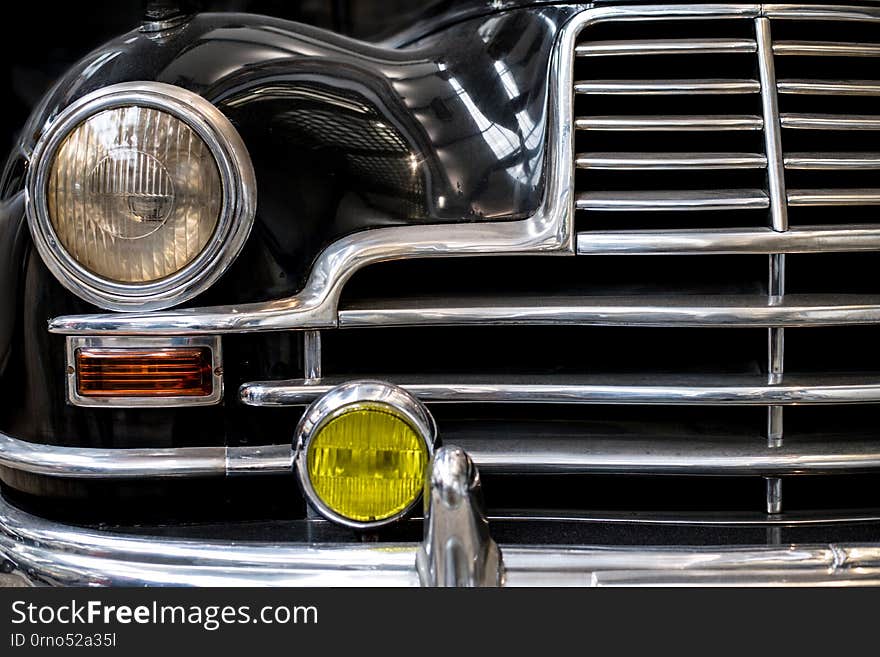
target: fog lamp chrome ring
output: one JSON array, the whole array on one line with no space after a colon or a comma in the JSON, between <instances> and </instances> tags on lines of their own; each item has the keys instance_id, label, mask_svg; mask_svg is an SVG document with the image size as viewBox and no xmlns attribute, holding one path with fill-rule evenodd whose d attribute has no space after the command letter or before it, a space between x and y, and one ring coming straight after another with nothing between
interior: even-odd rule
<instances>
[{"instance_id":1,"label":"fog lamp chrome ring","mask_svg":"<svg viewBox=\"0 0 880 657\"><path fill-rule=\"evenodd\" d=\"M294 467L302 490L309 504L325 518L339 524L356 529L368 529L382 526L395 522L408 514L418 503L422 496L423 478L433 453L437 435L436 422L424 404L406 390L387 382L367 380L359 380L345 383L335 387L317 399L308 407L298 425L294 437ZM327 425L353 410L370 410L395 416L405 423L422 441L424 448L425 467L418 482L418 490L403 508L390 515L372 520L361 520L346 516L330 506L320 495L310 475L310 447Z\"/></svg>"},{"instance_id":2,"label":"fog lamp chrome ring","mask_svg":"<svg viewBox=\"0 0 880 657\"><path fill-rule=\"evenodd\" d=\"M229 119L209 101L195 93L177 86L155 82L127 82L108 86L86 95L65 108L44 130L32 152L26 183L26 209L29 225L37 250L46 266L65 287L84 300L109 310L152 310L166 308L189 300L206 289L225 272L240 252L253 224L256 205L256 181L253 167L247 148ZM67 137L83 123L101 112L128 107L141 107L166 113L183 123L201 139L213 158L219 173L221 194L219 214L214 232L194 259L172 274L150 282L129 283L110 279L95 273L82 264L65 248L52 226L47 195L50 173L56 155Z\"/></svg>"}]
</instances>

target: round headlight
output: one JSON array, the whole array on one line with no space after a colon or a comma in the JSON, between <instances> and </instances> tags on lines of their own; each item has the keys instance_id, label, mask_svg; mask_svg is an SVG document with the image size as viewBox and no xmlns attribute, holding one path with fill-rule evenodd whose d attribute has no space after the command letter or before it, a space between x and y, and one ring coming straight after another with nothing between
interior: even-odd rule
<instances>
[{"instance_id":1,"label":"round headlight","mask_svg":"<svg viewBox=\"0 0 880 657\"><path fill-rule=\"evenodd\" d=\"M297 429L296 465L301 484L310 503L325 517L345 525L360 528L376 527L396 520L413 508L421 496L436 434L433 419L423 404L401 388L379 381L354 381L334 388L313 403L306 412Z\"/></svg>"},{"instance_id":2,"label":"round headlight","mask_svg":"<svg viewBox=\"0 0 880 657\"><path fill-rule=\"evenodd\" d=\"M237 256L252 225L255 202L254 172L247 152L233 125L210 102L184 89L159 83L127 83L107 87L72 104L46 131L35 150L28 182L28 217L37 248L49 268L64 285L84 299L104 308L122 310L164 308L190 299L215 281Z\"/></svg>"}]
</instances>

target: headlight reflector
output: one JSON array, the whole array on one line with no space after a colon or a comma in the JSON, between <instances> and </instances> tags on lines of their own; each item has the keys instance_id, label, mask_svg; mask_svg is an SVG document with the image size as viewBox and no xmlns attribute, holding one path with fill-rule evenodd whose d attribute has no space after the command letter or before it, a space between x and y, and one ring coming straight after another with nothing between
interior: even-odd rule
<instances>
[{"instance_id":1,"label":"headlight reflector","mask_svg":"<svg viewBox=\"0 0 880 657\"><path fill-rule=\"evenodd\" d=\"M375 527L402 517L417 503L423 489L426 470L432 453L435 434L433 419L423 405L404 390L383 382L359 381L338 386L314 402L306 412L297 430L297 471L307 498L323 515L342 524L355 527Z\"/></svg>"},{"instance_id":2,"label":"headlight reflector","mask_svg":"<svg viewBox=\"0 0 880 657\"><path fill-rule=\"evenodd\" d=\"M172 275L188 264L203 250L217 225L222 197L219 172L208 147L187 124L167 112L135 106L106 110L90 117L73 129L62 142L52 162L47 191L49 218L61 244L82 266L102 277L124 283L151 282Z\"/></svg>"}]
</instances>

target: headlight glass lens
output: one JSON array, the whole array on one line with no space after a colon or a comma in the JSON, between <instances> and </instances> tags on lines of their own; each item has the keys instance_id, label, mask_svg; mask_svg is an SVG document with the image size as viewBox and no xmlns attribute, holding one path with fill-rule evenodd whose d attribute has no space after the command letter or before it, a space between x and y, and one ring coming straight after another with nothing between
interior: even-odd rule
<instances>
[{"instance_id":1,"label":"headlight glass lens","mask_svg":"<svg viewBox=\"0 0 880 657\"><path fill-rule=\"evenodd\" d=\"M209 241L218 224L222 202L222 190L219 170L210 150L189 125L169 113L145 107L128 106L106 110L91 116L69 133L58 149L50 168L47 192L49 219L61 245L84 268L105 279L126 284L149 283L173 275L195 259Z\"/></svg>"},{"instance_id":2,"label":"headlight glass lens","mask_svg":"<svg viewBox=\"0 0 880 657\"><path fill-rule=\"evenodd\" d=\"M360 522L370 522L393 517L408 508L420 495L429 458L428 446L418 432L389 405L367 402L361 402L347 407L317 430L307 448L308 477L316 495L329 508L343 517Z\"/></svg>"}]
</instances>

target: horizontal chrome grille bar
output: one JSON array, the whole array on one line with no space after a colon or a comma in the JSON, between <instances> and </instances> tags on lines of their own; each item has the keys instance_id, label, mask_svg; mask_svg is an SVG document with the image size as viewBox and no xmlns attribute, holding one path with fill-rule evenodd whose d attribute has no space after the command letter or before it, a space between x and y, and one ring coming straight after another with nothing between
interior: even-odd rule
<instances>
[{"instance_id":1,"label":"horizontal chrome grille bar","mask_svg":"<svg viewBox=\"0 0 880 657\"><path fill-rule=\"evenodd\" d=\"M669 39L647 40L610 40L578 44L574 50L578 57L606 56L649 55L717 54L752 53L757 52L757 46L755 40L743 39L717 39Z\"/></svg>"},{"instance_id":2,"label":"horizontal chrome grille bar","mask_svg":"<svg viewBox=\"0 0 880 657\"><path fill-rule=\"evenodd\" d=\"M793 441L780 448L768 448L759 437L717 440L702 438L686 440L660 436L653 440L586 435L526 437L459 432L449 435L450 442L466 449L481 471L512 473L586 473L761 476L770 475L824 474L880 469L880 444L872 440L833 440L796 445ZM136 479L283 474L292 474L293 451L290 445L266 445L231 448L203 447L117 449L77 448L32 444L0 434L0 465L16 471L78 479ZM226 458L217 459L216 454L226 450Z\"/></svg>"},{"instance_id":3,"label":"horizontal chrome grille bar","mask_svg":"<svg viewBox=\"0 0 880 657\"><path fill-rule=\"evenodd\" d=\"M794 227L781 233L768 228L740 229L596 231L582 232L577 233L577 253L583 255L615 255L729 254L746 253L756 254L785 253L849 252L880 250L880 226L874 225L859 226L821 227Z\"/></svg>"},{"instance_id":4,"label":"horizontal chrome grille bar","mask_svg":"<svg viewBox=\"0 0 880 657\"><path fill-rule=\"evenodd\" d=\"M586 82L575 82L574 91L579 94L659 95L716 94L755 94L760 92L760 85L758 81L745 79L678 79L674 80L602 80Z\"/></svg>"},{"instance_id":5,"label":"horizontal chrome grille bar","mask_svg":"<svg viewBox=\"0 0 880 657\"><path fill-rule=\"evenodd\" d=\"M833 441L795 445L789 442L780 448L769 448L761 438L714 441L679 441L662 439L645 440L628 437L615 439L591 436L576 438L555 438L542 435L539 439L454 437L454 443L467 451L483 473L544 474L613 474L776 476L806 474L848 473L880 469L880 444L876 441Z\"/></svg>"},{"instance_id":6,"label":"horizontal chrome grille bar","mask_svg":"<svg viewBox=\"0 0 880 657\"><path fill-rule=\"evenodd\" d=\"M773 43L773 51L775 55L786 56L820 56L843 57L880 57L880 44L864 43L811 41L792 41L782 40Z\"/></svg>"},{"instance_id":7,"label":"horizontal chrome grille bar","mask_svg":"<svg viewBox=\"0 0 880 657\"><path fill-rule=\"evenodd\" d=\"M763 154L741 153L703 153L697 152L687 153L663 152L651 153L593 152L576 155L576 167L586 169L627 170L714 170L737 169L759 169L767 166L766 158Z\"/></svg>"},{"instance_id":8,"label":"horizontal chrome grille bar","mask_svg":"<svg viewBox=\"0 0 880 657\"><path fill-rule=\"evenodd\" d=\"M785 154L784 162L787 169L820 170L873 170L880 169L880 152L871 153L867 152L835 153L817 152L803 152Z\"/></svg>"},{"instance_id":9,"label":"horizontal chrome grille bar","mask_svg":"<svg viewBox=\"0 0 880 657\"><path fill-rule=\"evenodd\" d=\"M692 116L688 115L666 116L618 116L579 117L575 119L575 128L583 130L634 131L719 131L762 130L763 120L760 116L744 115L714 115Z\"/></svg>"},{"instance_id":10,"label":"horizontal chrome grille bar","mask_svg":"<svg viewBox=\"0 0 880 657\"><path fill-rule=\"evenodd\" d=\"M445 379L392 377L378 373L370 378L389 379L426 402L537 403L666 405L773 405L871 403L880 402L880 384L877 377L866 376L841 379L787 376L784 384L766 385L766 377L726 376L720 379L701 375L679 376L639 376L605 375L557 377L553 375L533 377L531 382L525 382L525 377L484 377L458 376ZM242 403L253 406L283 406L307 404L351 377L326 377L318 381L301 379L251 382L242 385L239 392Z\"/></svg>"},{"instance_id":11,"label":"horizontal chrome grille bar","mask_svg":"<svg viewBox=\"0 0 880 657\"><path fill-rule=\"evenodd\" d=\"M880 116L858 116L852 115L783 113L780 117L781 125L785 128L822 130L880 130Z\"/></svg>"},{"instance_id":12,"label":"horizontal chrome grille bar","mask_svg":"<svg viewBox=\"0 0 880 657\"><path fill-rule=\"evenodd\" d=\"M0 433L0 466L34 474L81 479L104 478L115 479L182 478L218 476L258 473L290 473L292 469L293 451L291 445L280 445L233 447L194 447L115 449L111 448L81 448L31 443Z\"/></svg>"},{"instance_id":13,"label":"horizontal chrome grille bar","mask_svg":"<svg viewBox=\"0 0 880 657\"><path fill-rule=\"evenodd\" d=\"M794 527L825 526L843 524L880 524L880 510L857 512L843 511L768 514L749 512L726 512L722 515L710 512L685 512L681 513L598 511L498 509L487 517L490 521L505 522L542 522L610 524L706 527Z\"/></svg>"},{"instance_id":14,"label":"horizontal chrome grille bar","mask_svg":"<svg viewBox=\"0 0 880 657\"><path fill-rule=\"evenodd\" d=\"M880 95L880 81L831 81L809 80L779 80L777 86L779 93L788 94L821 95L837 95L870 96Z\"/></svg>"},{"instance_id":15,"label":"horizontal chrome grille bar","mask_svg":"<svg viewBox=\"0 0 880 657\"><path fill-rule=\"evenodd\" d=\"M561 296L444 298L364 301L339 310L339 326L343 328L440 325L445 326L516 324L521 325L691 326L765 327L770 326L818 326L880 323L880 296L834 295L825 296L788 295L778 302L772 301L765 295L707 295L566 297Z\"/></svg>"},{"instance_id":16,"label":"horizontal chrome grille bar","mask_svg":"<svg viewBox=\"0 0 880 657\"><path fill-rule=\"evenodd\" d=\"M737 190L626 191L618 192L580 192L576 194L575 206L577 210L604 211L703 211L761 209L769 207L770 201L766 193L758 188Z\"/></svg>"},{"instance_id":17,"label":"horizontal chrome grille bar","mask_svg":"<svg viewBox=\"0 0 880 657\"><path fill-rule=\"evenodd\" d=\"M880 189L814 189L804 190L790 189L787 194L789 206L857 206L880 205Z\"/></svg>"}]
</instances>

